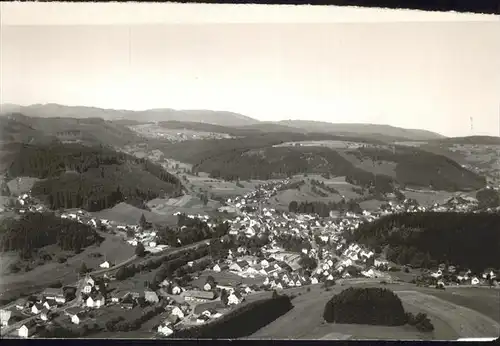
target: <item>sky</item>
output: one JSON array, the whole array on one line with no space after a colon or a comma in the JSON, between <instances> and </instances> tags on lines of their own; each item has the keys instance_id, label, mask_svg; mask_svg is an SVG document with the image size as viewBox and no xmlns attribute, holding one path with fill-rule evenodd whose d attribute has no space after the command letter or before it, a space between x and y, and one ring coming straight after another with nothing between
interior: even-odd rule
<instances>
[{"instance_id":1,"label":"sky","mask_svg":"<svg viewBox=\"0 0 500 346\"><path fill-rule=\"evenodd\" d=\"M434 17L432 13L419 12L412 17L374 10L352 11L351 21L329 9L307 14L306 9L262 8L247 18L231 4L233 12L210 4L212 12L197 5L188 5L161 18L159 9L151 11L148 22L147 11L129 10L131 16L113 17L102 8L98 11L89 7L84 11L71 6L59 7L7 7L2 6L0 94L1 103L22 104L51 103L121 109L141 110L154 108L205 109L233 111L261 120L303 119L341 123L370 123L431 130L448 136L479 135L500 135L500 22L498 18L462 15ZM188 16L188 7L192 10L197 6L197 15ZM279 19L277 13L289 15L288 19ZM85 22L83 13L94 20Z\"/></svg>"}]
</instances>

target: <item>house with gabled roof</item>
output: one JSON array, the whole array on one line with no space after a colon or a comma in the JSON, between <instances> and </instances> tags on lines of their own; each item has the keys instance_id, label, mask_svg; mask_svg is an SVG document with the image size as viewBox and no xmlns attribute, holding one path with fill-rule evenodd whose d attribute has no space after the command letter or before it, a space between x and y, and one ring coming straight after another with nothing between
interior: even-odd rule
<instances>
[{"instance_id":1,"label":"house with gabled roof","mask_svg":"<svg viewBox=\"0 0 500 346\"><path fill-rule=\"evenodd\" d=\"M157 303L159 302L159 298L155 291L144 291L144 297L146 301L153 304L153 303Z\"/></svg>"},{"instance_id":2,"label":"house with gabled roof","mask_svg":"<svg viewBox=\"0 0 500 346\"><path fill-rule=\"evenodd\" d=\"M246 268L248 267L248 263L245 261L238 261L234 263L233 263L229 266L229 270L241 272L242 271Z\"/></svg>"},{"instance_id":3,"label":"house with gabled roof","mask_svg":"<svg viewBox=\"0 0 500 346\"><path fill-rule=\"evenodd\" d=\"M39 304L40 303L36 303L32 306L31 311L34 314L39 314L43 309L44 308L43 305Z\"/></svg>"}]
</instances>

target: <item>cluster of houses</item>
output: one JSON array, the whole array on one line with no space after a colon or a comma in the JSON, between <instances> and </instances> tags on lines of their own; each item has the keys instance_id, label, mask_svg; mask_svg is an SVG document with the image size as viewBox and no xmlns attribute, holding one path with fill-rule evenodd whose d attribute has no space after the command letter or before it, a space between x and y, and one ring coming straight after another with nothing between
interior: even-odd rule
<instances>
[{"instance_id":1,"label":"cluster of houses","mask_svg":"<svg viewBox=\"0 0 500 346\"><path fill-rule=\"evenodd\" d=\"M490 280L493 285L497 286L498 284L497 271L491 268L486 269L481 275L473 275L470 269L457 271L456 267L452 265L447 266L443 263L438 266L437 270L432 271L428 270L425 270L422 275L423 278L431 278L435 281L437 286L444 287L451 284L458 285L470 285L474 286L481 285L488 285Z\"/></svg>"},{"instance_id":2,"label":"cluster of houses","mask_svg":"<svg viewBox=\"0 0 500 346\"><path fill-rule=\"evenodd\" d=\"M89 275L84 278L78 293L78 304L62 310L73 324L80 325L87 317L90 310L118 304L122 309L131 309L142 299L150 304L156 304L162 299L166 299L169 303L166 309L165 319L157 328L157 332L166 335L172 334L177 324L204 323L212 319L221 317L225 308L242 303L245 296L261 289L281 289L331 281L337 278L350 278L350 268L356 267L360 276L375 278L387 277L388 262L375 256L373 251L358 244L346 242L342 235L344 231L356 229L362 222L371 222L388 213L427 211L424 207L408 199L399 204L391 202L379 210L372 212L364 211L360 214L348 212L339 217L323 218L313 215L280 212L270 208L261 208L262 204L277 193L283 187L291 182L287 179L276 183L269 183L246 195L227 200L227 206L236 211L238 216L230 221L230 235L249 238L267 236L270 242L261 248L263 256L259 258L249 255L249 251L243 246L234 251L229 250L227 258L211 267L214 272L228 271L243 277L256 279L261 284L234 287L208 282L200 289L189 289L169 280L164 280L157 291L105 293L99 290L107 286L108 278L104 277L104 287L97 283L95 278ZM75 220L97 228L102 226L127 235L128 241L132 246L142 243L149 252L162 251L167 245L158 244L155 230L144 230L137 225L120 225L104 219L99 220L80 210L63 212L59 217ZM15 309L26 312L43 321L51 320L51 311L59 310L67 302L62 289L47 288L37 301L18 301L13 305ZM495 279L495 272L491 270L484 274L482 278L471 276L470 271L456 273L454 267L441 265L437 270L426 274L445 285L444 273L454 273L459 283L481 284L487 277ZM448 200L443 206L435 205L428 210L440 211L444 208L462 211L478 201L459 197ZM286 251L277 244L284 234L301 238L306 246L299 252ZM317 266L312 272L302 269L301 259L304 255L316 260ZM28 337L35 330L30 321L17 330L20 337ZM0 310L1 324L7 325L11 315L9 310ZM201 218L213 227L207 216L186 215L190 218ZM24 205L28 205L31 197L27 194L20 197ZM106 260L100 268L109 268L111 264ZM225 302L220 298L225 290Z\"/></svg>"},{"instance_id":3,"label":"cluster of houses","mask_svg":"<svg viewBox=\"0 0 500 346\"><path fill-rule=\"evenodd\" d=\"M181 132L177 129L171 129L160 126L156 124L147 124L143 125L130 126L129 128L143 136L151 138L159 138L173 142L180 142L188 140L215 139L220 139L231 138L230 134L212 132L196 131L184 129ZM132 148L128 147L128 149L130 152Z\"/></svg>"}]
</instances>

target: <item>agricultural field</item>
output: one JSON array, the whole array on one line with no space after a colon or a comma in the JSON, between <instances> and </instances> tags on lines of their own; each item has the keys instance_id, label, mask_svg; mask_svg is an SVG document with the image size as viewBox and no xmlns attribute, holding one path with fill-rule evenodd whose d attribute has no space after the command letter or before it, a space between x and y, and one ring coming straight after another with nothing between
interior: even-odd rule
<instances>
[{"instance_id":1,"label":"agricultural field","mask_svg":"<svg viewBox=\"0 0 500 346\"><path fill-rule=\"evenodd\" d=\"M293 181L297 181L304 180L305 184L298 189L290 189L278 192L276 196L270 198L269 202L272 207L281 210L288 210L289 203L292 201L303 202L310 202L317 201L326 203L333 202L340 202L343 195L346 200L354 199L364 197L352 189L357 187L350 184L345 181L345 177L335 177L330 179L326 179L319 175L314 175L312 174L305 177L302 175L294 176ZM311 190L313 186L311 182L312 179L322 182L327 186L333 188L339 192L337 193L333 193L318 187L319 190L328 194L328 197L323 197L318 195Z\"/></svg>"},{"instance_id":2,"label":"agricultural field","mask_svg":"<svg viewBox=\"0 0 500 346\"><path fill-rule=\"evenodd\" d=\"M143 214L148 222L156 223L161 224L165 223L170 224L176 224L177 220L176 216L171 215L173 212L169 215L160 213L147 211L122 202L109 209L105 209L100 211L91 213L94 216L101 219L105 219L113 221L120 223L129 224L137 224L142 214Z\"/></svg>"},{"instance_id":3,"label":"agricultural field","mask_svg":"<svg viewBox=\"0 0 500 346\"><path fill-rule=\"evenodd\" d=\"M234 287L239 284L243 284L251 286L255 284L260 285L264 282L264 277L255 274L255 278L245 278L233 273L228 271L216 272L210 270L206 270L196 279L191 282L192 285L201 289L202 289L206 282L207 276L212 276L218 284L223 285L229 285Z\"/></svg>"},{"instance_id":4,"label":"agricultural field","mask_svg":"<svg viewBox=\"0 0 500 346\"><path fill-rule=\"evenodd\" d=\"M211 200L208 201L207 205L204 205L200 198L190 195L185 195L178 198L162 199L158 198L148 202L147 205L153 213L160 215L166 215L173 214L179 211L185 213L200 213L210 211L218 208L221 204L217 201Z\"/></svg>"},{"instance_id":5,"label":"agricultural field","mask_svg":"<svg viewBox=\"0 0 500 346\"><path fill-rule=\"evenodd\" d=\"M460 337L485 337L499 335L498 331L500 327L500 299L492 299L493 291L500 292L495 289L481 289L488 292L475 292L462 288L462 295L467 296L468 300L456 294L454 290L441 291L431 288L422 288L406 284L389 284L381 286L391 289L402 299L405 310L414 313L423 312L427 313L435 328L434 333L421 333L409 326L395 327L379 327L360 325L341 325L324 323L322 317L325 304L332 296L353 285L373 286L382 287L376 283L350 283L345 282L343 286L337 285L327 291L320 285L315 285L283 290L288 294L297 295L292 301L294 308L286 314L253 334L250 338L323 339L345 338L356 339L416 339L455 340ZM492 306L488 312L484 310L483 304L488 304ZM462 301L453 302L457 295Z\"/></svg>"},{"instance_id":6,"label":"agricultural field","mask_svg":"<svg viewBox=\"0 0 500 346\"><path fill-rule=\"evenodd\" d=\"M208 173L199 172L199 176L187 175L186 176L189 181L187 185L192 185L192 191L209 191L213 195L219 197L241 196L254 191L257 185L264 183L264 181L257 180L245 181L240 181L241 186L237 186L235 182L224 181L218 179L210 178Z\"/></svg>"},{"instance_id":7,"label":"agricultural field","mask_svg":"<svg viewBox=\"0 0 500 346\"><path fill-rule=\"evenodd\" d=\"M414 199L421 205L427 207L431 206L435 203L442 203L451 197L459 195L461 193L455 193L443 191L433 191L429 190L427 191L403 190L404 195L408 198Z\"/></svg>"},{"instance_id":8,"label":"agricultural field","mask_svg":"<svg viewBox=\"0 0 500 346\"><path fill-rule=\"evenodd\" d=\"M38 266L30 271L7 275L2 275L0 282L0 299L7 299L11 296L16 296L21 293L29 294L31 290L35 290L40 287L44 287L59 280L66 284L72 283L76 282L78 277L77 272L84 262L89 269L99 269L99 265L106 260L112 263L118 264L133 256L135 249L130 245L122 240L118 237L104 233L100 234L106 239L99 245L90 246L79 254L72 253L65 263L59 263L56 258L64 253L54 246L45 247L46 252L53 256L53 260L43 265ZM2 255L1 260L8 260L9 256ZM93 254L100 254L103 256L97 257ZM2 267L5 263L1 263Z\"/></svg>"},{"instance_id":9,"label":"agricultural field","mask_svg":"<svg viewBox=\"0 0 500 346\"><path fill-rule=\"evenodd\" d=\"M348 152L344 151L338 151L338 153L355 166L361 169L374 174L386 175L391 177L396 178L396 169L397 163L382 160L376 161L370 158L366 158L360 159L354 155Z\"/></svg>"},{"instance_id":10,"label":"agricultural field","mask_svg":"<svg viewBox=\"0 0 500 346\"><path fill-rule=\"evenodd\" d=\"M385 202L373 199L371 199L369 200L363 201L359 203L360 207L364 210L371 211L375 211L380 209L380 208Z\"/></svg>"}]
</instances>

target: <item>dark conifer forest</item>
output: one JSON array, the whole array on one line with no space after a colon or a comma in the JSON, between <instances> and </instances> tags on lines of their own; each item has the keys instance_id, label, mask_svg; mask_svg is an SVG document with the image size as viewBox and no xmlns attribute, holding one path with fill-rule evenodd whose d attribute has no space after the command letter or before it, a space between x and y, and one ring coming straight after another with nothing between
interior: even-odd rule
<instances>
[{"instance_id":1,"label":"dark conifer forest","mask_svg":"<svg viewBox=\"0 0 500 346\"><path fill-rule=\"evenodd\" d=\"M387 256L389 260L403 265L410 264L417 267L433 267L440 263L449 263L478 272L490 267L496 268L499 266L498 255L500 251L500 214L482 213L427 212L423 213L409 213L388 215L370 223L364 224L354 231L353 239L363 244L375 247L389 246Z\"/></svg>"},{"instance_id":2,"label":"dark conifer forest","mask_svg":"<svg viewBox=\"0 0 500 346\"><path fill-rule=\"evenodd\" d=\"M135 203L139 200L148 200L158 197L167 196L171 197L180 195L182 190L181 182L174 176L165 171L162 167L147 160L136 158L126 154L117 152L107 147L99 146L85 146L77 144L69 144L53 143L49 145L19 145L15 155L14 154L7 173L10 178L28 176L43 179L35 184L32 190L32 196L42 198L52 209L67 208L82 208L92 212L111 207L129 199Z\"/></svg>"},{"instance_id":3,"label":"dark conifer forest","mask_svg":"<svg viewBox=\"0 0 500 346\"><path fill-rule=\"evenodd\" d=\"M103 240L95 230L90 226L82 224L72 220L59 218L53 212L37 213L30 213L25 214L20 218L11 218L3 219L0 224L0 247L2 251L17 251L25 257L30 255L34 250L39 249L45 246L57 244L63 250L80 251L86 247L99 242Z\"/></svg>"}]
</instances>

